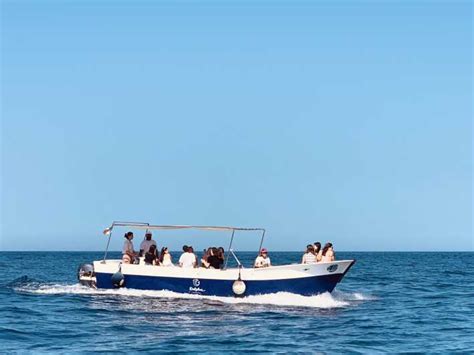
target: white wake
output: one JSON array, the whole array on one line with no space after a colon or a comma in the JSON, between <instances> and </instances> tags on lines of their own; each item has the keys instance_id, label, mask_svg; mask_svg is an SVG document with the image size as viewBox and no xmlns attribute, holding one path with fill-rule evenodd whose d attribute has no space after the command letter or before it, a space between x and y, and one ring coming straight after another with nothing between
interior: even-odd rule
<instances>
[{"instance_id":1,"label":"white wake","mask_svg":"<svg viewBox=\"0 0 474 355\"><path fill-rule=\"evenodd\" d=\"M350 293L335 291L332 294L327 292L319 295L311 296L304 296L292 293L282 292L271 294L249 296L241 298L229 297L208 296L193 294L183 294L165 290L160 291L150 290L140 290L123 288L119 289L92 289L88 287L77 284L73 285L61 284L39 284L35 285L26 285L15 288L17 291L45 295L65 294L86 295L123 296L128 297L178 299L203 299L230 304L246 304L269 305L297 307L307 307L325 309L346 307L352 304L364 301L374 300L375 297L358 293Z\"/></svg>"}]
</instances>

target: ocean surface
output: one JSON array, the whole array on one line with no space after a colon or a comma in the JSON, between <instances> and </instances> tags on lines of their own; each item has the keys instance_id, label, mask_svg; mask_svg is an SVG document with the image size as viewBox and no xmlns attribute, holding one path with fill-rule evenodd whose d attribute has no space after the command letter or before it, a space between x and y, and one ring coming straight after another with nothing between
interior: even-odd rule
<instances>
[{"instance_id":1,"label":"ocean surface","mask_svg":"<svg viewBox=\"0 0 474 355\"><path fill-rule=\"evenodd\" d=\"M78 264L102 258L102 253L64 252L1 252L0 257L0 352L63 352L186 352L200 353L219 352L309 352L320 353L435 352L439 353L454 352L474 353L474 253L394 253L338 252L337 259L356 258L357 262L333 293L309 297L285 293L249 297L241 299L177 294L166 291L112 290L93 290L77 285L76 272ZM298 263L302 253L286 252L270 253L273 264ZM248 264L254 258L255 253L238 253L239 257Z\"/></svg>"}]
</instances>

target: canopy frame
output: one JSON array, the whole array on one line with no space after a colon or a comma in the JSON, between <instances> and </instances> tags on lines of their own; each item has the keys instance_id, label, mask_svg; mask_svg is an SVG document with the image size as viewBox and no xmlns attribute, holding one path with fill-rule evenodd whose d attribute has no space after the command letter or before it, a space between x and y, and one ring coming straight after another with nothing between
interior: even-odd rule
<instances>
[{"instance_id":1,"label":"canopy frame","mask_svg":"<svg viewBox=\"0 0 474 355\"><path fill-rule=\"evenodd\" d=\"M114 221L111 226L104 230L104 234L108 235L108 239L102 263L106 263L106 259L114 227L127 227L135 229L139 229L148 231L151 230L177 230L190 229L212 231L228 231L232 233L228 249L225 253L225 260L223 269L227 269L228 260L232 252L232 247L236 230L237 231L257 231L261 232L261 237L258 252L259 254L262 247L265 235L265 228L259 228L234 227L230 226L218 226L174 225L151 225L150 223L142 222L134 222Z\"/></svg>"}]
</instances>

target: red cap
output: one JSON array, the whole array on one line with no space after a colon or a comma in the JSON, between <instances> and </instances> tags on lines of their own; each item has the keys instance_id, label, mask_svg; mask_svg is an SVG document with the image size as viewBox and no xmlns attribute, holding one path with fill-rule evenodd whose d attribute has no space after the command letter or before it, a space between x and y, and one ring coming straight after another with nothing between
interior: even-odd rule
<instances>
[{"instance_id":1,"label":"red cap","mask_svg":"<svg viewBox=\"0 0 474 355\"><path fill-rule=\"evenodd\" d=\"M267 249L266 248L262 248L260 252L263 253L267 253Z\"/></svg>"}]
</instances>

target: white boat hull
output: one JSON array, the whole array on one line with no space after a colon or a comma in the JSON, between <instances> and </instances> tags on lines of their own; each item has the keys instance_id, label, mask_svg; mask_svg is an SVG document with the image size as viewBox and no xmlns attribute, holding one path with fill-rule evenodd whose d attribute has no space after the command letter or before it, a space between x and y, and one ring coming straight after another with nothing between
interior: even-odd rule
<instances>
[{"instance_id":1,"label":"white boat hull","mask_svg":"<svg viewBox=\"0 0 474 355\"><path fill-rule=\"evenodd\" d=\"M235 296L243 290L242 296L283 292L288 292L305 295L313 295L325 292L331 292L348 271L355 261L347 260L313 264L295 264L256 269L252 268L231 268L224 270L192 268L169 267L146 265L122 264L120 260L107 260L93 262L94 270L95 284L96 288L111 288L122 287L151 290L169 290L175 292L222 296ZM234 284L239 278L245 286Z\"/></svg>"}]
</instances>

